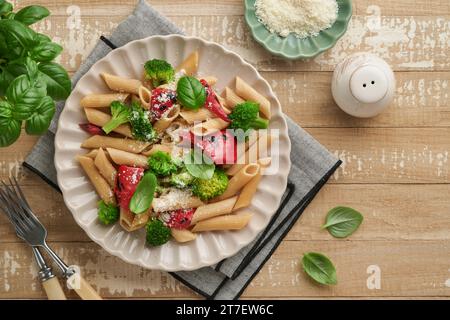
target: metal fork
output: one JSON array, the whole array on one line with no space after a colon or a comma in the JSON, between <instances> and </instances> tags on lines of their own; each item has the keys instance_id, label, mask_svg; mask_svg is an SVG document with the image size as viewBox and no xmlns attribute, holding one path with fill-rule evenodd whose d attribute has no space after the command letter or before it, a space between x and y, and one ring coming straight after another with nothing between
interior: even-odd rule
<instances>
[{"instance_id":1,"label":"metal fork","mask_svg":"<svg viewBox=\"0 0 450 320\"><path fill-rule=\"evenodd\" d=\"M65 300L66 297L63 291L59 282L55 276L53 272L51 267L47 266L46 262L38 248L32 246L32 251L39 269L38 275L41 282L43 286L49 300ZM12 210L8 203L4 201L2 190L0 189L0 207L7 217L8 219L15 228L17 236L23 240L24 240L22 235L19 230L16 226L14 221L12 217Z\"/></svg>"},{"instance_id":2,"label":"metal fork","mask_svg":"<svg viewBox=\"0 0 450 320\"><path fill-rule=\"evenodd\" d=\"M81 276L73 267L70 267L46 244L47 230L33 213L20 187L15 178L9 179L10 185L7 185L3 180L0 189L0 198L4 204L8 207L7 211L10 218L16 229L17 235L34 248L39 247L43 247L57 265L66 279L68 286L74 289L79 296L83 299L90 300L97 300L102 299L97 293ZM39 258L40 252L37 257Z\"/></svg>"}]
</instances>

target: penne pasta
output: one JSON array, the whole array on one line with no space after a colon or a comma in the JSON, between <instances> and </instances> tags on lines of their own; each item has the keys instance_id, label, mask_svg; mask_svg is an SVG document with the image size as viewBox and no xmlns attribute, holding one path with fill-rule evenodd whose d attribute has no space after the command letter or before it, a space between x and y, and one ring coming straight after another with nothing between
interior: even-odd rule
<instances>
[{"instance_id":1,"label":"penne pasta","mask_svg":"<svg viewBox=\"0 0 450 320\"><path fill-rule=\"evenodd\" d=\"M86 116L89 122L97 126L102 127L106 124L111 120L111 116L108 114L92 108L86 108L85 111ZM129 124L122 124L113 130L113 132L115 132L131 138L132 136L132 132Z\"/></svg>"},{"instance_id":2,"label":"penne pasta","mask_svg":"<svg viewBox=\"0 0 450 320\"><path fill-rule=\"evenodd\" d=\"M164 117L156 121L156 122L153 126L155 130L159 133L160 133L167 129L170 125L178 116L180 112L180 106L178 105L174 105Z\"/></svg>"},{"instance_id":3,"label":"penne pasta","mask_svg":"<svg viewBox=\"0 0 450 320\"><path fill-rule=\"evenodd\" d=\"M196 122L200 122L205 121L209 119L215 118L215 116L212 112L205 108L200 109L196 111L183 109L184 110L180 111L180 115L188 124L192 124Z\"/></svg>"},{"instance_id":4,"label":"penne pasta","mask_svg":"<svg viewBox=\"0 0 450 320\"><path fill-rule=\"evenodd\" d=\"M172 236L177 242L182 243L188 242L196 239L197 235L186 229L176 229L172 228L171 230L171 234Z\"/></svg>"},{"instance_id":5,"label":"penne pasta","mask_svg":"<svg viewBox=\"0 0 450 320\"><path fill-rule=\"evenodd\" d=\"M270 119L271 102L241 78L236 76L235 87L226 87L219 96L213 88L217 100L196 110L181 107L182 95L172 94L181 76L192 76L204 83L208 88L221 83L217 77L210 75L198 76L199 54L196 50L188 55L176 69L175 76L157 87L159 96L154 96L161 104L152 106L152 89L155 89L148 75L150 64L142 72L140 79L132 79L108 73L99 73L111 92L102 94L88 94L79 101L91 127L80 125L87 131L94 131L92 125L102 128L114 117L120 116L123 124L112 130L111 135L96 131L80 145L88 153L76 157L100 198L108 204L121 204L119 222L123 229L130 232L145 227L151 217L159 218L169 229L173 239L180 244L195 240L199 232L221 230L240 230L248 224L252 216L251 212L235 212L249 206L258 189L263 174L271 174L270 148L274 137L265 130L251 130L240 135L239 131L225 131L232 121L215 109L221 107L226 115L230 114L235 106L248 100L259 104L261 116ZM187 156L196 150L202 150L214 160L220 169L227 173L228 184L223 194L212 199L208 196L210 182L199 181L204 177L201 173L206 167L181 166ZM123 201L136 195L136 199L143 199L150 193L154 193L149 209L142 214L133 214ZM113 101L121 101L125 107L144 113L144 117L135 117L136 113L129 114L131 110L111 110L110 106ZM148 158L159 151L167 153L172 157L152 157L156 164L149 170ZM148 228L147 235L148 245L158 244L151 241L152 236L158 237L158 229ZM135 140L136 134L146 136L155 133L155 139L150 142ZM156 180L151 176L140 183L139 178L153 171ZM159 186L157 191L153 191L155 182ZM162 65L170 62L159 61ZM200 197L209 200L203 202ZM233 127L239 126L236 122Z\"/></svg>"},{"instance_id":6,"label":"penne pasta","mask_svg":"<svg viewBox=\"0 0 450 320\"><path fill-rule=\"evenodd\" d=\"M150 109L151 105L151 98L152 94L151 90L150 90L144 86L141 85L138 90L138 93L139 101L144 108L146 109Z\"/></svg>"},{"instance_id":7,"label":"penne pasta","mask_svg":"<svg viewBox=\"0 0 450 320\"><path fill-rule=\"evenodd\" d=\"M258 164L260 165L260 169L256 176L251 179L242 189L234 206L233 211L249 206L253 197L257 190L257 188L262 178L263 170L269 166L271 162L271 158L269 157L258 160Z\"/></svg>"},{"instance_id":8,"label":"penne pasta","mask_svg":"<svg viewBox=\"0 0 450 320\"><path fill-rule=\"evenodd\" d=\"M107 73L100 73L101 76L107 85L110 89L115 91L131 93L135 94L139 94L139 89L142 85L142 82L140 80L127 78L109 74Z\"/></svg>"},{"instance_id":9,"label":"penne pasta","mask_svg":"<svg viewBox=\"0 0 450 320\"><path fill-rule=\"evenodd\" d=\"M209 86L212 86L216 84L218 80L216 77L212 76L207 76L203 77L199 77L199 80L203 79L204 80L208 83Z\"/></svg>"},{"instance_id":10,"label":"penne pasta","mask_svg":"<svg viewBox=\"0 0 450 320\"><path fill-rule=\"evenodd\" d=\"M106 136L94 135L84 141L80 147L89 149L100 148L113 148L129 152L136 153L140 153L151 144L149 143L130 139L116 138Z\"/></svg>"},{"instance_id":11,"label":"penne pasta","mask_svg":"<svg viewBox=\"0 0 450 320\"><path fill-rule=\"evenodd\" d=\"M154 144L150 149L142 152L141 154L145 156L150 156L158 151L162 151L171 154L172 152L173 146L162 144Z\"/></svg>"},{"instance_id":12,"label":"penne pasta","mask_svg":"<svg viewBox=\"0 0 450 320\"><path fill-rule=\"evenodd\" d=\"M225 102L225 106L226 104L227 108L232 109L238 104L245 102L245 100L238 96L233 90L228 87L226 87L223 93Z\"/></svg>"},{"instance_id":13,"label":"penne pasta","mask_svg":"<svg viewBox=\"0 0 450 320\"><path fill-rule=\"evenodd\" d=\"M251 213L245 213L237 215L225 215L216 217L198 222L193 228L191 232L215 231L228 230L239 230L245 227L251 219L252 215Z\"/></svg>"},{"instance_id":14,"label":"penne pasta","mask_svg":"<svg viewBox=\"0 0 450 320\"><path fill-rule=\"evenodd\" d=\"M88 157L84 156L77 156L77 159L92 183L98 194L105 203L110 204L116 205L116 201L113 190L103 176L99 172L94 164L94 160Z\"/></svg>"},{"instance_id":15,"label":"penne pasta","mask_svg":"<svg viewBox=\"0 0 450 320\"><path fill-rule=\"evenodd\" d=\"M186 74L187 75L191 76L197 72L198 66L198 62L199 58L198 51L196 51L191 54L178 66L176 70L179 71L184 70Z\"/></svg>"},{"instance_id":16,"label":"penne pasta","mask_svg":"<svg viewBox=\"0 0 450 320\"><path fill-rule=\"evenodd\" d=\"M99 149L92 149L91 151L83 155L83 156L88 157L94 160L95 160L96 156L97 156L98 152Z\"/></svg>"},{"instance_id":17,"label":"penne pasta","mask_svg":"<svg viewBox=\"0 0 450 320\"><path fill-rule=\"evenodd\" d=\"M219 118L212 118L214 119L209 119L206 121L195 125L191 128L191 132L196 135L199 136L205 136L216 132L226 128L229 124L230 123Z\"/></svg>"},{"instance_id":18,"label":"penne pasta","mask_svg":"<svg viewBox=\"0 0 450 320\"><path fill-rule=\"evenodd\" d=\"M109 107L112 102L115 101L119 101L124 102L129 96L129 94L123 93L111 93L109 94L90 94L83 97L80 102L80 106L84 108L98 108Z\"/></svg>"},{"instance_id":19,"label":"penne pasta","mask_svg":"<svg viewBox=\"0 0 450 320\"><path fill-rule=\"evenodd\" d=\"M120 208L120 215L119 222L123 229L127 230L125 231L131 232L139 229L145 226L149 219L151 213L151 209L146 212L142 214L135 214L130 211L123 208Z\"/></svg>"},{"instance_id":20,"label":"penne pasta","mask_svg":"<svg viewBox=\"0 0 450 320\"><path fill-rule=\"evenodd\" d=\"M223 200L235 195L240 190L254 177L257 175L260 169L260 165L256 163L252 163L247 165L243 168L230 179L228 183L228 186L224 193L214 200Z\"/></svg>"},{"instance_id":21,"label":"penne pasta","mask_svg":"<svg viewBox=\"0 0 450 320\"><path fill-rule=\"evenodd\" d=\"M202 220L208 219L213 217L226 214L230 214L232 212L238 198L239 197L236 196L220 201L204 205L197 208L193 216L191 221L191 225L195 224Z\"/></svg>"},{"instance_id":22,"label":"penne pasta","mask_svg":"<svg viewBox=\"0 0 450 320\"><path fill-rule=\"evenodd\" d=\"M167 193L158 198L154 198L152 203L153 211L158 213L161 212L170 211L180 209L196 208L204 204L200 199L192 195L190 191L173 188Z\"/></svg>"},{"instance_id":23,"label":"penne pasta","mask_svg":"<svg viewBox=\"0 0 450 320\"><path fill-rule=\"evenodd\" d=\"M261 158L266 158L268 155L268 150L270 147L274 138L272 135L268 135L266 130L258 130L258 136L256 136L249 138L248 146L246 146L246 150L241 156L238 148L238 158L235 164L234 164L226 171L227 175L232 176L238 172L246 165L250 163L255 163Z\"/></svg>"},{"instance_id":24,"label":"penne pasta","mask_svg":"<svg viewBox=\"0 0 450 320\"><path fill-rule=\"evenodd\" d=\"M239 77L236 77L236 91L237 95L247 100L251 101L258 102L260 106L260 113L268 119L272 118L271 117L271 112L270 108L271 108L269 100L263 96L259 93L245 81Z\"/></svg>"},{"instance_id":25,"label":"penne pasta","mask_svg":"<svg viewBox=\"0 0 450 320\"><path fill-rule=\"evenodd\" d=\"M105 153L102 148L98 148L97 154L94 161L95 166L96 166L100 173L106 180L110 186L114 189L116 183L117 171L111 163L107 157Z\"/></svg>"},{"instance_id":26,"label":"penne pasta","mask_svg":"<svg viewBox=\"0 0 450 320\"><path fill-rule=\"evenodd\" d=\"M132 153L112 148L107 148L107 150L113 162L118 165L124 165L144 168L147 169L148 167L148 159L146 156L139 154Z\"/></svg>"}]
</instances>

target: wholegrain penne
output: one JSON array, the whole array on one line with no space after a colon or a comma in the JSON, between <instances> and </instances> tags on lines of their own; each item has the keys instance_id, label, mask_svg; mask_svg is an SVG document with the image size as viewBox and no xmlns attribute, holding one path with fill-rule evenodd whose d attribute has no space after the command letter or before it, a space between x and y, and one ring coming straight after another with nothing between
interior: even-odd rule
<instances>
[{"instance_id":1,"label":"wholegrain penne","mask_svg":"<svg viewBox=\"0 0 450 320\"><path fill-rule=\"evenodd\" d=\"M94 135L87 139L82 143L81 147L89 149L100 148L113 148L129 152L136 153L140 153L151 144L149 143L136 140L119 138L110 137L106 136Z\"/></svg>"},{"instance_id":2,"label":"wholegrain penne","mask_svg":"<svg viewBox=\"0 0 450 320\"><path fill-rule=\"evenodd\" d=\"M239 230L245 227L249 222L252 216L252 213L241 213L237 215L231 214L233 215L226 215L214 217L209 219L198 222L192 229L192 232L216 231L229 230Z\"/></svg>"},{"instance_id":3,"label":"wholegrain penne","mask_svg":"<svg viewBox=\"0 0 450 320\"><path fill-rule=\"evenodd\" d=\"M106 73L100 73L101 76L109 88L114 91L124 92L128 93L139 94L139 89L142 85L142 82L140 80L127 78L114 75Z\"/></svg>"},{"instance_id":4,"label":"wholegrain penne","mask_svg":"<svg viewBox=\"0 0 450 320\"><path fill-rule=\"evenodd\" d=\"M110 105L113 101L117 101L124 102L129 96L129 94L125 93L110 93L108 94L90 94L83 97L80 102L80 106L84 108L100 108L109 107Z\"/></svg>"}]
</instances>

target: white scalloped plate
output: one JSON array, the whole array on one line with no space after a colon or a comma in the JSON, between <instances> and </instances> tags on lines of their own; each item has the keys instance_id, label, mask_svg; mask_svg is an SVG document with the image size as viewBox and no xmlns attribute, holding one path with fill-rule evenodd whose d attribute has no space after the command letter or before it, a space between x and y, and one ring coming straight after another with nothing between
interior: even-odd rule
<instances>
[{"instance_id":1,"label":"white scalloped plate","mask_svg":"<svg viewBox=\"0 0 450 320\"><path fill-rule=\"evenodd\" d=\"M146 268L171 271L192 270L211 265L233 255L250 242L263 230L278 207L287 183L287 178L290 167L290 141L288 135L286 122L283 116L279 102L266 80L262 78L255 68L246 62L236 54L215 43L205 41L199 38L171 35L169 36L154 36L131 42L124 46L113 51L94 64L88 72L80 79L67 101L59 120L55 141L55 162L59 187L61 188L65 203L72 213L76 221L85 231L91 239L100 245L107 251L129 263L139 265ZM87 151L79 146L89 136L79 128L78 124L87 121L79 105L80 99L86 94L98 92L109 92L99 75L101 71L132 78L140 78L145 61L151 58L160 58L168 60L172 65L177 65L194 50L199 50L199 73L203 75L215 75L218 79L217 88L219 92L227 85L231 83L235 76L239 76L252 85L270 100L272 107L272 118L269 127L280 129L279 150L279 171L277 175L264 176L249 209L255 213L248 226L240 231L208 232L199 234L196 240L182 245L172 241L160 247L152 248L145 245L145 231L141 229L132 233L125 232L118 223L113 226L103 226L97 220L96 204L99 199L87 178L74 157Z\"/></svg>"}]
</instances>

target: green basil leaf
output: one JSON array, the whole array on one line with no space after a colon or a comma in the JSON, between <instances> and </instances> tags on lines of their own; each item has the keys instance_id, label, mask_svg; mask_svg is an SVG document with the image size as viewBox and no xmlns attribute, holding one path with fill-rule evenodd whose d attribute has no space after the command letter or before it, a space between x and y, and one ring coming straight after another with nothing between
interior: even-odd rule
<instances>
[{"instance_id":1,"label":"green basil leaf","mask_svg":"<svg viewBox=\"0 0 450 320\"><path fill-rule=\"evenodd\" d=\"M51 38L44 34L40 33L36 33L36 34L35 38L37 42L41 44L42 43L50 42L52 41Z\"/></svg>"},{"instance_id":2,"label":"green basil leaf","mask_svg":"<svg viewBox=\"0 0 450 320\"><path fill-rule=\"evenodd\" d=\"M329 211L326 218L326 222L322 228L326 228L333 237L340 238L344 238L350 235L355 231L356 231L363 220L363 216L357 211L351 208L339 206L334 208Z\"/></svg>"},{"instance_id":3,"label":"green basil leaf","mask_svg":"<svg viewBox=\"0 0 450 320\"><path fill-rule=\"evenodd\" d=\"M30 117L34 110L41 100L46 94L46 87L44 82L38 79L34 81L30 81L29 77L24 74L14 79L11 83L6 91L6 96L9 102L14 104L13 117L18 120L25 120Z\"/></svg>"},{"instance_id":4,"label":"green basil leaf","mask_svg":"<svg viewBox=\"0 0 450 320\"><path fill-rule=\"evenodd\" d=\"M6 39L8 47L12 49L16 46L17 42L21 47L25 49L32 48L35 44L35 37L36 33L30 28L19 21L15 20L0 20L0 31Z\"/></svg>"},{"instance_id":5,"label":"green basil leaf","mask_svg":"<svg viewBox=\"0 0 450 320\"><path fill-rule=\"evenodd\" d=\"M50 62L43 62L38 64L38 68L47 87L47 92L49 96L56 100L62 100L66 99L69 95L71 91L71 82L69 77L66 71L63 67L56 63Z\"/></svg>"},{"instance_id":6,"label":"green basil leaf","mask_svg":"<svg viewBox=\"0 0 450 320\"><path fill-rule=\"evenodd\" d=\"M304 270L310 277L316 281L321 284L328 285L332 285L337 284L336 270L333 264L328 257L322 254L313 252L308 252L310 253L305 253L302 259L302 265Z\"/></svg>"},{"instance_id":7,"label":"green basil leaf","mask_svg":"<svg viewBox=\"0 0 450 320\"><path fill-rule=\"evenodd\" d=\"M4 70L0 70L0 96L6 95L5 94L6 90L11 82L13 81L15 77L14 76L7 68L2 69Z\"/></svg>"},{"instance_id":8,"label":"green basil leaf","mask_svg":"<svg viewBox=\"0 0 450 320\"><path fill-rule=\"evenodd\" d=\"M0 16L6 15L6 14L11 12L13 9L13 5L7 1L1 0L0 3Z\"/></svg>"},{"instance_id":9,"label":"green basil leaf","mask_svg":"<svg viewBox=\"0 0 450 320\"><path fill-rule=\"evenodd\" d=\"M177 99L185 108L192 109L197 109L204 105L206 100L206 91L204 87L199 80L193 77L187 76L183 76L185 77L180 78L177 84Z\"/></svg>"},{"instance_id":10,"label":"green basil leaf","mask_svg":"<svg viewBox=\"0 0 450 320\"><path fill-rule=\"evenodd\" d=\"M47 131L56 109L55 108L55 104L51 97L45 95L41 100L38 106L34 110L31 116L26 120L25 125L25 129L27 134L34 135L39 135L44 133Z\"/></svg>"},{"instance_id":11,"label":"green basil leaf","mask_svg":"<svg viewBox=\"0 0 450 320\"><path fill-rule=\"evenodd\" d=\"M0 101L0 118L8 118L6 119L12 118L12 112L13 108L11 104L9 102L5 101Z\"/></svg>"},{"instance_id":12,"label":"green basil leaf","mask_svg":"<svg viewBox=\"0 0 450 320\"><path fill-rule=\"evenodd\" d=\"M151 172L147 171L139 182L135 191L130 201L130 211L136 214L140 214L146 212L150 207L153 199L157 184L157 179L155 175Z\"/></svg>"},{"instance_id":13,"label":"green basil leaf","mask_svg":"<svg viewBox=\"0 0 450 320\"><path fill-rule=\"evenodd\" d=\"M28 6L23 8L16 13L14 19L19 21L25 24L26 25L30 25L48 16L49 16L50 13L48 9L44 7L40 6L32 5L33 6Z\"/></svg>"},{"instance_id":14,"label":"green basil leaf","mask_svg":"<svg viewBox=\"0 0 450 320\"><path fill-rule=\"evenodd\" d=\"M191 152L185 156L184 160L185 166L188 172L193 176L197 178L204 179L208 180L212 178L215 170L215 165L212 160L205 155L198 151Z\"/></svg>"},{"instance_id":15,"label":"green basil leaf","mask_svg":"<svg viewBox=\"0 0 450 320\"><path fill-rule=\"evenodd\" d=\"M47 62L52 60L58 56L62 51L63 48L60 45L53 42L43 42L32 48L31 52L30 53L32 58L37 61L43 62Z\"/></svg>"},{"instance_id":16,"label":"green basil leaf","mask_svg":"<svg viewBox=\"0 0 450 320\"><path fill-rule=\"evenodd\" d=\"M0 147L5 147L10 145L16 141L19 137L21 132L21 121L13 119L8 119L0 118L0 130L2 133L0 136Z\"/></svg>"}]
</instances>

